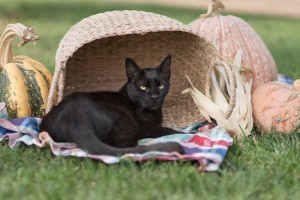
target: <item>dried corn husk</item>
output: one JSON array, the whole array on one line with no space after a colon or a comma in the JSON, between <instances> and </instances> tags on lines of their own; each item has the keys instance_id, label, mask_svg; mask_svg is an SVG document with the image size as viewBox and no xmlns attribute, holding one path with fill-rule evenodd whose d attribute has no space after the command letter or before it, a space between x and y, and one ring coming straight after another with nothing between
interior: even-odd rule
<instances>
[{"instance_id":1,"label":"dried corn husk","mask_svg":"<svg viewBox=\"0 0 300 200\"><path fill-rule=\"evenodd\" d=\"M211 123L211 119L216 120L217 124L221 127L227 130L233 137L237 138L242 136L251 134L251 131L253 127L252 106L251 103L251 92L252 78L249 82L245 82L242 77L240 72L242 71L241 66L242 51L240 49L235 57L234 61L234 65L232 65L232 70L234 74L236 87L236 103L232 113L229 117L226 117L226 111L229 105L228 96L230 87L227 75L224 69L221 65L217 67L212 71L211 78L211 86L210 94L211 98L209 98L203 94L196 88L193 85L188 76L187 77L192 87L183 91L183 93L191 92L190 93L193 99L203 117Z\"/></svg>"}]
</instances>

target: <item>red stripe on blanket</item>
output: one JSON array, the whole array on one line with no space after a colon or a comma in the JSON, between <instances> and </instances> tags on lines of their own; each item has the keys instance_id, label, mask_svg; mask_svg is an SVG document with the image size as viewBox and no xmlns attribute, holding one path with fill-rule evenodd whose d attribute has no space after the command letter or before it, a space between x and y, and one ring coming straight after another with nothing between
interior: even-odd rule
<instances>
[{"instance_id":1,"label":"red stripe on blanket","mask_svg":"<svg viewBox=\"0 0 300 200\"><path fill-rule=\"evenodd\" d=\"M193 137L188 141L187 142L198 144L198 145L207 147L211 147L215 145L230 146L231 144L232 143L222 140L218 140L214 141L209 139L209 138L198 136L200 135L196 135Z\"/></svg>"}]
</instances>

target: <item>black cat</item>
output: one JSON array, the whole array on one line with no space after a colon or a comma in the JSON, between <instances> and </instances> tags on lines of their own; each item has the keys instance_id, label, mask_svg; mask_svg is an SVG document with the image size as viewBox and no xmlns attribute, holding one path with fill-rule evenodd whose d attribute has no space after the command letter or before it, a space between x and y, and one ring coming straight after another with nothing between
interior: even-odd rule
<instances>
[{"instance_id":1,"label":"black cat","mask_svg":"<svg viewBox=\"0 0 300 200\"><path fill-rule=\"evenodd\" d=\"M126 74L128 80L119 92L112 92L74 93L67 96L43 118L41 126L41 131L47 131L55 142L71 142L75 143L81 148L92 154L117 155L128 153L142 153L154 150L168 152L176 151L183 154L183 149L178 143L174 142L158 143L153 145L143 146L136 146L139 139L146 138L154 138L179 132L170 128L162 127L162 122L163 116L162 111L162 107L170 86L170 75L171 57L169 54L157 68L152 68L140 69L138 65L130 58L126 58Z\"/></svg>"}]
</instances>

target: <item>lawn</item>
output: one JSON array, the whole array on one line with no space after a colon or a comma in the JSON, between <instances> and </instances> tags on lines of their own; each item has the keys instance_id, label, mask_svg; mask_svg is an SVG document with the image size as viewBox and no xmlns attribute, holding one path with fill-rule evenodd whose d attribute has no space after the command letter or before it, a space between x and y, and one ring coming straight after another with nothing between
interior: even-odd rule
<instances>
[{"instance_id":1,"label":"lawn","mask_svg":"<svg viewBox=\"0 0 300 200\"><path fill-rule=\"evenodd\" d=\"M48 148L43 149L21 145L11 150L5 142L0 143L0 199L89 199L107 199L112 200L121 199L136 200L151 199L263 199L299 199L300 195L299 185L300 179L300 137L299 133L293 133L289 135L274 133L270 135L255 132L250 136L234 141L223 164L218 172L197 174L197 166L188 162L149 162L139 165L125 161L119 164L110 166L88 159L54 157ZM166 15L187 24L206 11L154 5L126 4L107 3L110 1L88 0L83 1L75 0L47 0L25 0L1 0L0 11L0 33L7 24L20 22L28 26L35 26L37 35L41 35L41 39L34 48L31 43L21 48L15 48L15 54L22 54L30 56L43 63L53 72L55 55L60 40L70 27L83 18L103 11L131 9L150 11ZM278 67L279 72L290 75L294 79L300 76L300 20L285 18L248 15L233 13L249 23L263 39L273 55Z\"/></svg>"}]
</instances>

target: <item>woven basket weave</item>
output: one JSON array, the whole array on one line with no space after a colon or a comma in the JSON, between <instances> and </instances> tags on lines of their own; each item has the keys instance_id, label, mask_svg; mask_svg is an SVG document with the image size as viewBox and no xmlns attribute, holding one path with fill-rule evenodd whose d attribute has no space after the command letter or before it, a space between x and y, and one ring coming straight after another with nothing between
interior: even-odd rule
<instances>
[{"instance_id":1,"label":"woven basket weave","mask_svg":"<svg viewBox=\"0 0 300 200\"><path fill-rule=\"evenodd\" d=\"M91 16L82 20L71 28L64 36L59 45L56 55L56 61L55 70L48 100L47 113L55 105L56 91L58 91L58 102L65 96L76 91L82 91L87 92L103 90L116 91L126 82L125 67L125 59L129 57L135 60L142 68L154 66L158 66L168 53L172 55L171 78L171 87L163 108L164 118L164 125L171 127L184 127L190 125L195 122L199 122L202 118L190 95L180 93L189 86L188 82L185 75L188 75L194 84L199 90L208 95L210 88L210 75L211 71L215 66L223 65L228 75L231 87L230 96L230 106L227 112L227 117L231 113L235 100L234 79L229 65L221 60L213 46L197 33L193 32L189 27L173 19L160 15L148 12L138 11L112 11Z\"/></svg>"}]
</instances>

